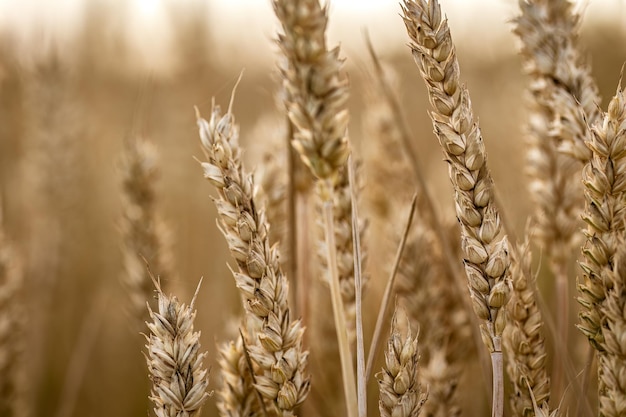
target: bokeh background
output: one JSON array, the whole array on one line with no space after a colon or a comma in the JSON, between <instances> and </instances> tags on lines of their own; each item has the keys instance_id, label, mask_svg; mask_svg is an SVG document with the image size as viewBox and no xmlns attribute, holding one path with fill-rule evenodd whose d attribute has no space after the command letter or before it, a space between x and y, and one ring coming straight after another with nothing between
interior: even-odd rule
<instances>
[{"instance_id":1,"label":"bokeh background","mask_svg":"<svg viewBox=\"0 0 626 417\"><path fill-rule=\"evenodd\" d=\"M128 323L121 277L123 270L120 233L121 195L119 165L124 140L137 134L150 139L158 148L160 176L157 186L159 210L171 231L176 274L166 278L167 284L182 300L189 300L201 275L205 280L198 299L197 328L202 329L202 342L208 351L207 364L217 371L215 343L229 338L228 322L235 322L241 306L227 266L228 250L216 227L212 192L193 156L201 157L193 106L208 116L212 96L225 107L237 76L246 68L234 105L248 166L255 169L277 138L284 117L275 104L279 83L275 63L278 55L274 40L277 27L269 0L127 0L5 1L0 2L0 183L4 227L23 258L28 299L23 320L28 323L24 348L33 415L132 416L152 413L145 395L148 385L143 349L144 339ZM517 12L516 0L441 0L456 42L463 80L467 83L485 139L491 168L508 218L520 234L531 209L524 172L524 143L523 136L525 79L509 21ZM363 37L366 30L382 60L396 71L402 105L415 139L414 145L442 213L452 213L453 205L446 171L427 113L428 105L423 84L406 45L407 41L397 1L334 0L330 4L329 45L340 44L351 83L351 137L358 154L369 145L362 128L371 71ZM626 1L596 0L578 4L585 14L580 36L605 101L614 93L626 55ZM368 311L375 310L389 265L384 255L373 253L368 264L372 293L367 296ZM471 402L475 388L469 382L459 388ZM216 415L214 398L209 399L203 415ZM389 232L399 234L400 221ZM378 239L368 234L365 244ZM217 377L210 385L216 390Z\"/></svg>"}]
</instances>

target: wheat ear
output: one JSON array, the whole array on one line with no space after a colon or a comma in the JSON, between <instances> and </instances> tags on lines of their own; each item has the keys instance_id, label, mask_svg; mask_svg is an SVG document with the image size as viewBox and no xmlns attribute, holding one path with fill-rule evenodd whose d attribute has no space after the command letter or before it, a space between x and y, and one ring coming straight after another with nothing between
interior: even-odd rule
<instances>
[{"instance_id":1,"label":"wheat ear","mask_svg":"<svg viewBox=\"0 0 626 417\"><path fill-rule=\"evenodd\" d=\"M220 349L219 364L223 381L222 386L218 393L217 406L221 417L248 417L260 415L260 407L255 397L255 391L252 378L253 370L249 369L244 350L243 340L239 337L236 342L232 341L221 346Z\"/></svg>"},{"instance_id":2,"label":"wheat ear","mask_svg":"<svg viewBox=\"0 0 626 417\"><path fill-rule=\"evenodd\" d=\"M334 201L336 194L335 187L347 182L346 160L350 151L346 134L348 119L347 103L348 95L347 77L341 71L342 62L339 58L339 48L328 50L326 43L327 10L320 5L319 0L273 0L274 11L282 26L282 32L277 39L285 59L280 65L285 91L284 99L290 121L294 130L292 144L317 178L321 197L330 284L331 297L342 366L342 372L348 415L353 416L357 409L356 385L349 339L349 328L346 323L344 304L341 296L340 271L337 264L343 264L344 253L352 259L352 244L348 253L337 248L338 237L335 228ZM337 227L339 233L346 229L351 237L351 221L346 221L346 228ZM349 209L345 218L349 220Z\"/></svg>"},{"instance_id":3,"label":"wheat ear","mask_svg":"<svg viewBox=\"0 0 626 417\"><path fill-rule=\"evenodd\" d=\"M568 0L559 1L545 0L521 0L519 3L522 14L514 21L516 25L514 31L522 41L522 54L526 64L526 70L533 78L531 89L533 95L542 94L548 105L557 110L550 122L550 133L558 142L560 150L578 160L585 162L590 158L591 154L585 143L589 140L589 130L587 126L595 124L601 116L597 106L600 101L598 88L591 75L591 68L584 60L578 44L578 32L580 24L580 16L575 12L572 2Z\"/></svg>"},{"instance_id":4,"label":"wheat ear","mask_svg":"<svg viewBox=\"0 0 626 417\"><path fill-rule=\"evenodd\" d=\"M525 63L525 70L530 77L529 89L531 114L528 122L527 133L530 150L527 155L531 194L535 203L536 235L547 253L550 268L555 279L558 343L565 349L568 339L570 300L568 269L579 242L580 217L584 207L580 177L581 165L575 160L587 161L591 153L585 145L590 135L587 123L594 125L601 116L596 104L600 101L598 90L591 75L590 67L583 62L577 40L580 18L570 1L527 0L519 2L521 13L514 21L515 25L514 32L521 41L521 54ZM561 393L562 361L555 361L553 390L557 396Z\"/></svg>"},{"instance_id":5,"label":"wheat ear","mask_svg":"<svg viewBox=\"0 0 626 417\"><path fill-rule=\"evenodd\" d=\"M399 305L405 309L412 322L419 323L420 328L422 357L421 364L423 383L428 385L429 399L424 406L424 414L432 417L457 416L461 414L458 398L457 387L463 368L461 361L467 357L467 344L471 339L471 330L468 313L454 288L454 279L447 274L443 265L445 257L439 249L437 239L429 225L425 225L423 219L418 218L416 226L408 241L406 255L401 263L397 288Z\"/></svg>"},{"instance_id":6,"label":"wheat ear","mask_svg":"<svg viewBox=\"0 0 626 417\"><path fill-rule=\"evenodd\" d=\"M485 150L478 124L474 119L469 93L459 82L460 71L448 25L436 0L405 0L403 7L404 19L407 31L412 41L411 46L415 60L426 83L431 104L435 110L431 114L433 124L448 163L450 178L455 189L456 211L461 226L465 268L475 313L483 322L481 328L484 342L491 353L494 390L493 397L493 416L501 416L503 412L503 378L501 340L506 321L502 310L509 298L508 271L509 260L507 238L501 234L500 216L494 201L493 181L487 167Z\"/></svg>"},{"instance_id":7,"label":"wheat ear","mask_svg":"<svg viewBox=\"0 0 626 417\"><path fill-rule=\"evenodd\" d=\"M585 187L586 209L583 218L587 224L586 241L582 251L586 259L581 265L583 272L583 282L579 284L579 301L582 306L579 328L598 352L600 416L616 416L626 414L626 368L626 343L623 337L626 326L623 312L626 307L626 295L623 282L626 271L618 261L616 253L623 251L625 229L626 169L626 100L620 86L616 94L609 103L608 110L601 122L592 128L592 137L588 145L593 155L583 169L583 182Z\"/></svg>"},{"instance_id":8,"label":"wheat ear","mask_svg":"<svg viewBox=\"0 0 626 417\"><path fill-rule=\"evenodd\" d=\"M210 120L204 120L198 115L198 123L201 142L208 161L202 163L205 178L218 190L218 196L214 201L218 210L220 228L226 239L232 255L237 262L238 270L233 272L236 283L243 296L249 330L249 354L259 368L255 387L270 404L272 409L282 416L293 416L295 407L303 402L309 390L309 378L306 373L307 353L302 346L303 329L299 320L292 320L288 303L289 291L288 282L280 267L278 249L270 245L268 233L269 226L262 211L258 210L253 193L254 183L251 175L244 170L241 158L241 150L238 144L239 134L231 109L222 116L219 106L213 105Z\"/></svg>"},{"instance_id":9,"label":"wheat ear","mask_svg":"<svg viewBox=\"0 0 626 417\"><path fill-rule=\"evenodd\" d=\"M151 266L152 270L156 271L159 276L169 276L169 258L166 244L167 240L167 234L164 225L156 212L156 205L155 184L158 177L158 163L156 150L152 144L144 139L138 138L133 138L126 141L121 167L123 194L123 211L121 228L123 235L123 254L125 270L122 281L126 289L130 300L131 318L138 325L143 324L148 318L145 307L145 300L151 297L153 285L145 265L146 260Z\"/></svg>"},{"instance_id":10,"label":"wheat ear","mask_svg":"<svg viewBox=\"0 0 626 417\"><path fill-rule=\"evenodd\" d=\"M410 326L407 318L406 328L406 334L403 338L397 320L395 312L391 327L391 332L385 353L385 365L382 371L377 374L380 395L379 408L381 417L414 417L418 416L422 407L427 400L428 394L422 390L419 378L419 352L417 335L412 337Z\"/></svg>"},{"instance_id":11,"label":"wheat ear","mask_svg":"<svg viewBox=\"0 0 626 417\"><path fill-rule=\"evenodd\" d=\"M154 280L157 292L158 310L154 312L148 304L151 321L148 325L150 335L146 336L148 353L146 357L151 380L153 384L151 398L155 406L154 410L157 417L172 417L187 416L191 417L199 415L201 407L208 396L206 391L208 384L208 373L202 363L207 352L200 352L200 332L194 332L193 322L195 318L194 304L199 290L200 283L189 306L182 304L173 296L166 296L161 289L159 282Z\"/></svg>"},{"instance_id":12,"label":"wheat ear","mask_svg":"<svg viewBox=\"0 0 626 417\"><path fill-rule=\"evenodd\" d=\"M529 250L529 244L528 240L521 245L514 247L511 253L512 296L507 306L507 316L509 323L504 333L504 344L507 362L507 371L514 387L514 391L511 395L511 407L517 415L522 416L530 415L535 407L544 410L549 409L550 387L546 361L547 355L542 331L543 327L543 320L539 309L535 301L536 297L531 267L531 254Z\"/></svg>"}]
</instances>

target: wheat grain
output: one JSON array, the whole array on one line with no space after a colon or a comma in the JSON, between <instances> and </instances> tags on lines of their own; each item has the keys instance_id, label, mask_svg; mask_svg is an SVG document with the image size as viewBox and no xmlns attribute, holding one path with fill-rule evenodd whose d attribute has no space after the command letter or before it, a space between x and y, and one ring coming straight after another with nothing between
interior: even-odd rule
<instances>
[{"instance_id":1,"label":"wheat grain","mask_svg":"<svg viewBox=\"0 0 626 417\"><path fill-rule=\"evenodd\" d=\"M351 327L346 324L345 314L350 315L352 300L348 304L348 310L342 300L342 288L353 287L353 273L346 275L345 271L352 270L353 261L352 246L352 226L350 205L349 192L343 192L347 189L348 178L346 163L350 150L347 135L348 113L347 108L348 90L347 77L341 72L342 62L339 58L339 48L328 50L326 43L327 10L320 5L319 0L301 0L295 1L273 0L273 9L282 26L282 31L277 38L284 58L279 66L283 80L285 104L293 130L293 145L318 181L318 189L322 205L327 266L333 310L341 360L348 415L352 416L357 408L357 399L350 342ZM350 284L341 284L341 276L350 278ZM339 215L335 216L332 209L339 209Z\"/></svg>"},{"instance_id":2,"label":"wheat grain","mask_svg":"<svg viewBox=\"0 0 626 417\"><path fill-rule=\"evenodd\" d=\"M417 335L412 337L410 326L407 319L406 335L402 336L395 313L392 322L391 331L385 354L385 368L377 375L380 394L379 409L381 417L414 417L418 416L422 407L427 400L428 394L423 391L419 379L419 352Z\"/></svg>"},{"instance_id":3,"label":"wheat grain","mask_svg":"<svg viewBox=\"0 0 626 417\"><path fill-rule=\"evenodd\" d=\"M518 416L531 416L535 406L543 410L549 410L550 386L546 361L547 355L542 332L543 326L543 320L535 299L534 283L532 279L531 258L528 239L524 244L514 247L511 253L512 296L507 308L507 315L509 323L505 331L503 340L507 359L507 371L514 387L514 392L510 395L511 407Z\"/></svg>"},{"instance_id":4,"label":"wheat grain","mask_svg":"<svg viewBox=\"0 0 626 417\"><path fill-rule=\"evenodd\" d=\"M492 355L494 378L494 416L501 416L503 403L501 338L505 323L502 307L507 303L509 295L508 272L508 246L506 237L501 235L500 215L494 201L493 181L487 167L485 149L478 124L474 119L468 90L459 83L460 72L454 46L447 23L436 0L406 0L403 6L404 19L407 31L412 41L411 46L415 60L426 83L431 104L435 110L431 114L435 130L445 154L451 180L455 189L456 211L462 227L462 244L465 266L475 313L485 323L481 327L484 342Z\"/></svg>"},{"instance_id":5,"label":"wheat grain","mask_svg":"<svg viewBox=\"0 0 626 417\"><path fill-rule=\"evenodd\" d=\"M541 96L542 105L546 105L555 110L550 121L550 133L558 143L561 151L585 163L591 155L585 144L589 139L588 125L594 125L599 119L600 113L597 107L600 100L597 86L591 76L590 66L586 64L578 44L578 32L581 18L574 10L573 4L568 0L563 1L539 0L524 0L519 2L522 13L515 21L516 27L514 31L522 41L522 55L525 59L526 71L532 76L531 91L535 97Z\"/></svg>"},{"instance_id":6,"label":"wheat grain","mask_svg":"<svg viewBox=\"0 0 626 417\"><path fill-rule=\"evenodd\" d=\"M535 203L536 234L549 259L549 265L555 279L557 313L558 343L565 348L568 343L570 298L568 268L575 256L580 236L577 232L584 204L580 174L581 164L575 160L587 161L591 152L585 145L590 135L587 123L594 124L600 115L596 105L599 101L598 89L591 76L589 66L584 63L577 40L580 18L570 1L526 0L520 2L521 14L516 18L514 31L522 43L521 54L525 62L525 69L531 78L529 87L531 116L528 123L527 132L530 149L527 155L529 176L531 180L529 188ZM555 362L553 387L556 395L561 395L562 365L560 360Z\"/></svg>"},{"instance_id":7,"label":"wheat grain","mask_svg":"<svg viewBox=\"0 0 626 417\"><path fill-rule=\"evenodd\" d=\"M158 303L158 308L155 312L148 306L151 322L147 324L151 334L146 336L148 352L146 358L148 367L153 385L150 397L155 406L154 411L157 417L174 417L187 416L192 417L198 415L203 404L207 397L208 374L201 364L207 352L200 352L200 332L194 332L193 322L195 317L194 305L200 284L189 306L182 304L173 296L166 296L161 289L160 284L155 280Z\"/></svg>"},{"instance_id":8,"label":"wheat grain","mask_svg":"<svg viewBox=\"0 0 626 417\"><path fill-rule=\"evenodd\" d=\"M463 369L461 365L468 352L467 347L471 339L468 315L454 288L454 279L446 274L442 264L443 258L431 229L418 220L417 224L409 239L405 256L401 265L397 289L399 304L406 310L411 321L420 324L422 360L422 381L428 386L429 400L424 406L424 416L458 416L461 412L457 396L457 385Z\"/></svg>"},{"instance_id":9,"label":"wheat grain","mask_svg":"<svg viewBox=\"0 0 626 417\"><path fill-rule=\"evenodd\" d=\"M220 351L219 362L221 374L223 380L221 389L218 393L218 397L217 406L221 416L226 417L250 417L260 415L261 408L255 396L255 392L252 379L252 370L248 369L242 340L239 337L236 342L230 342L223 345L219 350Z\"/></svg>"},{"instance_id":10,"label":"wheat grain","mask_svg":"<svg viewBox=\"0 0 626 417\"><path fill-rule=\"evenodd\" d=\"M289 117L295 128L293 144L314 175L321 179L325 179L336 176L339 170L345 165L349 151L348 141L346 134L348 115L346 106L348 95L347 77L340 72L342 62L339 58L339 48L328 50L325 37L327 22L326 9L321 7L318 0L301 0L295 1L273 0L274 11L282 26L284 32L278 36L278 43L286 59L279 67L284 81L285 101Z\"/></svg>"},{"instance_id":11,"label":"wheat grain","mask_svg":"<svg viewBox=\"0 0 626 417\"><path fill-rule=\"evenodd\" d=\"M600 416L617 416L626 413L626 379L625 374L626 346L622 341L626 324L622 313L626 307L626 296L623 287L625 269L620 258L624 240L626 204L626 100L620 86L610 102L602 121L592 128L592 138L588 145L593 155L583 169L583 182L585 186L586 207L584 219L587 224L586 241L583 250L586 259L581 265L583 272L583 282L579 283L579 301L582 306L579 328L598 352Z\"/></svg>"},{"instance_id":12,"label":"wheat grain","mask_svg":"<svg viewBox=\"0 0 626 417\"><path fill-rule=\"evenodd\" d=\"M199 136L209 162L202 162L205 177L218 190L218 198L214 199L220 218L220 228L238 265L238 271L233 271L236 283L243 297L247 323L250 330L248 343L251 358L259 367L256 388L270 404L272 410L283 416L293 416L295 407L303 402L309 390L309 379L306 373L307 353L302 347L303 329L299 320L291 320L288 302L289 285L279 265L277 248L270 246L268 234L269 226L262 210L258 210L253 193L254 183L251 175L243 169L238 141L238 129L231 111L222 116L219 106L214 105L209 122L198 116Z\"/></svg>"}]
</instances>

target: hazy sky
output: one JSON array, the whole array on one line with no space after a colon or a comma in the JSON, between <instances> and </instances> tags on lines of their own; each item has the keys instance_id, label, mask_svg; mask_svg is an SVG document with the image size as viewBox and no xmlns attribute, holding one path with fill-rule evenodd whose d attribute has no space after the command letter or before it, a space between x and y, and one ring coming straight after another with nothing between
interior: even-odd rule
<instances>
[{"instance_id":1,"label":"hazy sky","mask_svg":"<svg viewBox=\"0 0 626 417\"><path fill-rule=\"evenodd\" d=\"M89 1L99 1L110 6L122 18L123 24L117 29L124 31L128 42L148 68L161 66L171 47L171 22L163 4L175 4L179 7L186 7L199 0L0 0L0 30L18 34L17 39L26 50L32 50L35 43L41 42L42 34L56 42L70 40L77 35L84 5ZM207 0L207 21L221 47L217 54L228 54L228 61L235 66L241 66L250 61L251 55L262 60L267 56L267 63L271 63L276 24L271 7L271 0ZM399 0L331 0L329 35L331 44L340 43L347 55L363 48L363 30L367 28L378 50L401 47L406 44L406 36L399 14ZM458 44L465 42L489 46L482 52L491 53L503 45L509 49L513 41L507 21L517 13L517 0L439 0L449 18L453 36ZM586 22L599 19L620 21L620 17L626 17L623 11L626 0L584 0Z\"/></svg>"}]
</instances>

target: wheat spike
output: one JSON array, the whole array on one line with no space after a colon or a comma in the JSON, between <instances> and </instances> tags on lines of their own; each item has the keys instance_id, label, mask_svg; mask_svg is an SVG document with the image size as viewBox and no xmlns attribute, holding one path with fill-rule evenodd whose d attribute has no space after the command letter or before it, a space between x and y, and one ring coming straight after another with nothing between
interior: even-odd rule
<instances>
[{"instance_id":1,"label":"wheat spike","mask_svg":"<svg viewBox=\"0 0 626 417\"><path fill-rule=\"evenodd\" d=\"M280 267L278 249L270 245L268 233L269 227L262 210L258 210L253 193L254 183L251 175L244 170L241 159L241 150L238 144L238 129L231 111L222 115L219 106L214 105L209 122L198 115L200 137L208 162L201 162L205 178L218 190L218 198L214 199L220 219L219 224L238 267L233 273L238 288L243 296L247 322L250 329L247 341L251 358L259 367L255 387L271 405L271 409L281 416L293 416L295 407L303 402L309 390L309 379L306 373L307 353L302 346L303 329L299 320L291 320L288 302L289 284Z\"/></svg>"},{"instance_id":2,"label":"wheat spike","mask_svg":"<svg viewBox=\"0 0 626 417\"><path fill-rule=\"evenodd\" d=\"M410 325L407 318L406 334L403 338L394 313L391 331L385 355L385 366L378 376L380 396L379 409L381 417L414 417L418 416L422 407L427 400L428 394L423 391L419 379L419 355L417 334L414 338L411 333Z\"/></svg>"},{"instance_id":3,"label":"wheat spike","mask_svg":"<svg viewBox=\"0 0 626 417\"><path fill-rule=\"evenodd\" d=\"M155 281L158 303L158 308L155 312L148 306L151 320L148 324L150 335L146 336L148 352L146 358L151 379L153 384L151 398L155 406L154 411L157 417L176 417L187 416L191 417L199 415L201 407L208 396L206 391L208 384L208 372L201 364L207 352L200 352L201 347L199 342L200 332L194 332L193 322L196 314L194 307L197 291L189 306L182 304L173 296L166 296L162 291L159 283Z\"/></svg>"},{"instance_id":4,"label":"wheat spike","mask_svg":"<svg viewBox=\"0 0 626 417\"><path fill-rule=\"evenodd\" d=\"M579 285L579 302L582 306L579 328L598 352L600 415L605 416L617 416L626 413L626 374L624 366L626 362L626 344L622 341L626 323L622 313L626 307L626 295L623 288L625 270L621 253L624 246L626 195L626 100L620 86L617 92L610 102L602 121L592 128L592 138L588 145L593 155L583 169L583 182L585 187L586 209L583 218L587 224L586 241L582 251L586 259L581 265L583 272L583 280Z\"/></svg>"},{"instance_id":5,"label":"wheat spike","mask_svg":"<svg viewBox=\"0 0 626 417\"><path fill-rule=\"evenodd\" d=\"M531 259L528 240L523 245L515 246L511 254L512 297L507 307L509 324L504 333L504 345L507 358L507 371L514 387L514 391L511 395L511 407L518 416L531 416L535 405L542 410L549 409L550 387L550 381L547 372L547 355L542 332L543 326L543 320L535 300L536 296L532 278ZM534 396L534 401L531 395L531 391Z\"/></svg>"},{"instance_id":6,"label":"wheat spike","mask_svg":"<svg viewBox=\"0 0 626 417\"><path fill-rule=\"evenodd\" d=\"M121 228L123 235L123 252L125 272L122 278L122 282L126 288L130 301L131 318L139 324L148 319L145 308L145 300L150 298L152 290L152 282L145 266L146 260L151 266L152 270L156 271L160 277L170 277L170 256L167 244L168 236L165 226L157 214L156 205L155 184L159 174L158 169L158 162L156 150L152 144L143 138L134 138L126 141L121 166L123 193L123 214Z\"/></svg>"}]
</instances>

